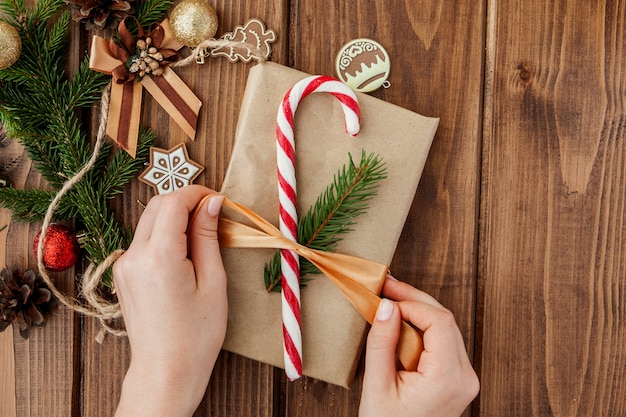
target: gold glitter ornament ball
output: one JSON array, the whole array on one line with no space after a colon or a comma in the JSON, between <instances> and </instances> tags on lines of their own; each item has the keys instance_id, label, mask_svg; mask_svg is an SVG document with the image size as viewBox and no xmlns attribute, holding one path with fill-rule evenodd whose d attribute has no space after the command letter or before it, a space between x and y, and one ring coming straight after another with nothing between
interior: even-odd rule
<instances>
[{"instance_id":1,"label":"gold glitter ornament ball","mask_svg":"<svg viewBox=\"0 0 626 417\"><path fill-rule=\"evenodd\" d=\"M21 39L17 29L6 22L0 21L0 70L8 68L14 64L20 57L22 48Z\"/></svg>"},{"instance_id":2,"label":"gold glitter ornament ball","mask_svg":"<svg viewBox=\"0 0 626 417\"><path fill-rule=\"evenodd\" d=\"M201 0L184 0L173 9L169 19L176 39L186 46L194 48L203 41L212 37L216 34L218 27L218 21L216 12L213 7Z\"/></svg>"}]
</instances>

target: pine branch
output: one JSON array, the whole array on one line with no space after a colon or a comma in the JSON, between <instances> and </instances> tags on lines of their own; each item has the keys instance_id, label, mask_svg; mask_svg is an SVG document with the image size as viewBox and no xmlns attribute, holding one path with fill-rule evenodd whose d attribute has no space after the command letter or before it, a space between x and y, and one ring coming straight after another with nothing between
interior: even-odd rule
<instances>
[{"instance_id":1,"label":"pine branch","mask_svg":"<svg viewBox=\"0 0 626 417\"><path fill-rule=\"evenodd\" d=\"M60 188L68 178L63 174L60 159L57 154L53 149L54 144L38 132L31 132L24 129L16 129L15 126L7 122L3 117L3 123L9 136L15 138L20 138L20 141L25 148L30 158L35 164L35 168L39 171L49 184L55 188Z\"/></svg>"},{"instance_id":2,"label":"pine branch","mask_svg":"<svg viewBox=\"0 0 626 417\"><path fill-rule=\"evenodd\" d=\"M135 14L137 19L145 29L153 23L161 19L165 13L169 10L173 3L171 0L143 0L138 6Z\"/></svg>"},{"instance_id":3,"label":"pine branch","mask_svg":"<svg viewBox=\"0 0 626 417\"><path fill-rule=\"evenodd\" d=\"M91 155L91 151L88 140L80 129L80 123L75 113L62 112L55 108L50 114L51 121L50 130L50 135L57 138L57 151L61 159L63 172L69 177L74 176L85 164Z\"/></svg>"},{"instance_id":4,"label":"pine branch","mask_svg":"<svg viewBox=\"0 0 626 417\"><path fill-rule=\"evenodd\" d=\"M56 15L58 11L61 7L65 6L65 2L62 0L38 0L30 17L33 21L40 22L46 21Z\"/></svg>"},{"instance_id":5,"label":"pine branch","mask_svg":"<svg viewBox=\"0 0 626 417\"><path fill-rule=\"evenodd\" d=\"M6 83L5 89L0 90L0 110L7 125L12 125L14 133L25 128L21 126L32 126L39 130L45 128L46 120L41 118L41 111L47 107L38 99L27 91L19 91L20 86L12 83Z\"/></svg>"},{"instance_id":6,"label":"pine branch","mask_svg":"<svg viewBox=\"0 0 626 417\"><path fill-rule=\"evenodd\" d=\"M84 227L83 235L80 241L87 254L87 259L89 263L100 264L112 252L117 249L129 247L130 242L128 239L128 232L122 229L118 223L113 213L109 208L103 196L99 195L97 190L93 183L89 182L80 182L74 187L75 195L75 204L80 207L89 207L89 210L81 210L82 223ZM110 287L112 283L112 277L110 271L103 276L103 284Z\"/></svg>"},{"instance_id":7,"label":"pine branch","mask_svg":"<svg viewBox=\"0 0 626 417\"><path fill-rule=\"evenodd\" d=\"M70 13L66 12L61 15L58 21L54 24L49 32L49 36L46 40L45 48L50 51L54 51L54 53L65 51L69 42L69 41L66 35L71 21L71 17Z\"/></svg>"},{"instance_id":8,"label":"pine branch","mask_svg":"<svg viewBox=\"0 0 626 417\"><path fill-rule=\"evenodd\" d=\"M74 205L80 208L80 216L84 228L83 235L80 240L87 254L87 259L89 263L100 264L114 250L128 248L132 239L131 231L120 226L117 221L115 215L110 209L107 202L116 195L120 193L122 188L141 170L155 138L154 133L143 127L140 132L136 158L132 159L127 153L120 151L112 158L119 162L110 164L98 173L90 171L86 177L73 188L71 196ZM103 275L102 283L109 288L112 284L112 275L110 270Z\"/></svg>"},{"instance_id":9,"label":"pine branch","mask_svg":"<svg viewBox=\"0 0 626 417\"><path fill-rule=\"evenodd\" d=\"M69 86L69 93L67 103L67 108L88 107L95 103L100 99L103 88L109 83L110 79L107 75L94 71L89 68L89 59L86 57L80 65L78 70L72 79Z\"/></svg>"},{"instance_id":10,"label":"pine branch","mask_svg":"<svg viewBox=\"0 0 626 417\"><path fill-rule=\"evenodd\" d=\"M326 251L333 251L341 240L343 235L352 230L351 226L356 223L356 218L367 211L369 202L376 194L376 190L380 181L386 177L386 169L381 159L375 154L366 155L364 149L357 167L349 153L349 166L344 166L334 177L333 181L317 199L315 203L298 222L298 239L300 244L310 248ZM280 291L280 251L273 258L264 268L264 280L267 291ZM316 274L320 271L305 259L301 259L301 275Z\"/></svg>"},{"instance_id":11,"label":"pine branch","mask_svg":"<svg viewBox=\"0 0 626 417\"><path fill-rule=\"evenodd\" d=\"M164 14L169 10L173 3L171 0L144 0L138 4L135 14L137 20L145 30L152 24L161 20ZM128 30L133 34L137 34L137 26L134 20L128 19L126 23Z\"/></svg>"},{"instance_id":12,"label":"pine branch","mask_svg":"<svg viewBox=\"0 0 626 417\"><path fill-rule=\"evenodd\" d=\"M100 193L107 195L111 198L116 195L120 194L125 186L140 171L144 168L144 162L149 155L149 150L156 138L154 133L150 130L142 127L139 133L139 139L136 158L132 158L125 152L117 152L108 165L103 171L99 183Z\"/></svg>"},{"instance_id":13,"label":"pine branch","mask_svg":"<svg viewBox=\"0 0 626 417\"><path fill-rule=\"evenodd\" d=\"M37 2L33 10L27 11L25 15L20 17L23 27L20 33L22 37L22 54L19 61L28 62L34 75L45 76L51 65L58 64L63 62L67 51L60 43L54 42L56 48L48 50L48 39L51 33L48 27L48 19L56 15L65 4L63 0L43 0ZM67 17L62 15L59 19L53 26L55 36L60 32L67 34L70 22ZM57 70L63 68L61 65ZM69 39L64 40L68 43ZM63 13L67 16L67 12Z\"/></svg>"},{"instance_id":14,"label":"pine branch","mask_svg":"<svg viewBox=\"0 0 626 417\"><path fill-rule=\"evenodd\" d=\"M24 0L7 0L9 1L0 3L0 10L5 14L10 17L16 22L18 21L19 17L26 14L26 6Z\"/></svg>"},{"instance_id":15,"label":"pine branch","mask_svg":"<svg viewBox=\"0 0 626 417\"><path fill-rule=\"evenodd\" d=\"M268 292L280 292L282 288L281 281L281 252L277 251L274 255L271 261L266 264L264 268L264 279L265 287ZM306 287L306 283L314 279L306 275L320 273L317 268L304 258L300 258L300 273L301 271L300 284L301 288Z\"/></svg>"},{"instance_id":16,"label":"pine branch","mask_svg":"<svg viewBox=\"0 0 626 417\"><path fill-rule=\"evenodd\" d=\"M17 221L25 222L42 221L49 206L57 192L36 189L26 190L19 190L12 188L0 188L0 207L8 209L12 211L12 218ZM55 219L66 220L73 219L78 213L78 209L70 202L71 196L67 194L60 202L58 208L55 213Z\"/></svg>"}]
</instances>

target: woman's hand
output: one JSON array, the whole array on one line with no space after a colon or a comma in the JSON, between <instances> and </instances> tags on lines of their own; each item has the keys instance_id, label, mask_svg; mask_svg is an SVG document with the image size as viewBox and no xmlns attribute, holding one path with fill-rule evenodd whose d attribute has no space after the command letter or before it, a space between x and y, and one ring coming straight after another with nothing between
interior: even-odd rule
<instances>
[{"instance_id":1,"label":"woman's hand","mask_svg":"<svg viewBox=\"0 0 626 417\"><path fill-rule=\"evenodd\" d=\"M471 365L466 352L462 337L452 314L431 297L409 285L388 277L383 288L383 295L398 302L385 299L380 303L375 321L368 335L364 381L359 412L359 417L380 417L384 416L405 417L458 417L476 396L479 389L478 379ZM407 321L423 331L424 350L420 358L416 371L397 371L396 366L396 348L400 331L401 318Z\"/></svg>"},{"instance_id":2,"label":"woman's hand","mask_svg":"<svg viewBox=\"0 0 626 417\"><path fill-rule=\"evenodd\" d=\"M224 198L216 194L201 206L191 225L190 216L200 201L213 191L193 184L166 196L156 196L151 199L138 223L132 244L128 250L114 265L115 288L121 306L132 352L131 364L124 381L121 400L116 416L146 415L155 416L191 416L202 399L225 336L227 317L226 279L217 237L218 216Z\"/></svg>"}]
</instances>

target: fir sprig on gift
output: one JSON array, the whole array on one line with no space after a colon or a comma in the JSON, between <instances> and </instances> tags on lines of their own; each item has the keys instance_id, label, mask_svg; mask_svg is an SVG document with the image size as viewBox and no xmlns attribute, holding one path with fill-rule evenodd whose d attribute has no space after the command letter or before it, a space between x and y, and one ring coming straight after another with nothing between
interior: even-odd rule
<instances>
[{"instance_id":1,"label":"fir sprig on gift","mask_svg":"<svg viewBox=\"0 0 626 417\"><path fill-rule=\"evenodd\" d=\"M386 169L383 162L377 154L367 154L363 149L360 162L356 165L349 153L349 163L341 168L334 177L333 182L318 197L315 203L298 222L298 237L299 243L309 248L327 251L334 251L344 235L352 230L351 226L356 223L356 218L367 211L369 202L375 195L380 181L386 178ZM280 252L277 252L269 263L265 265L264 274L265 287L268 292L281 290L280 264L281 260ZM300 258L301 283L308 281L307 274L320 274L319 270L306 259Z\"/></svg>"},{"instance_id":2,"label":"fir sprig on gift","mask_svg":"<svg viewBox=\"0 0 626 417\"><path fill-rule=\"evenodd\" d=\"M169 0L141 0L137 6L137 10L135 16L144 28L148 28L151 24L161 20L172 5L174 3Z\"/></svg>"},{"instance_id":3,"label":"fir sprig on gift","mask_svg":"<svg viewBox=\"0 0 626 417\"><path fill-rule=\"evenodd\" d=\"M68 11L59 13L65 5L64 0L38 0L33 9L27 9L23 0L8 0L0 3L0 7L7 17L6 20L18 28L22 41L22 55L14 65L0 72L0 119L11 137L20 141L37 168L53 190L0 188L0 206L12 210L14 219L25 221L41 220L59 188L82 168L92 155L93 150L89 140L81 127L81 109L94 105L111 77L90 70L86 59L81 64L70 81L65 73L67 47L69 43L68 32L71 21ZM143 166L155 135L147 129L140 129L137 157L133 159L123 151L112 155L112 144L105 143L94 166L63 198L54 216L61 220L77 218L84 228L82 242L90 262L100 263L114 250L127 247L132 237L130 231L119 225L108 204L109 200L118 195ZM149 24L172 3L159 0L146 0L138 11L138 19L145 18ZM104 285L111 285L111 274L104 274Z\"/></svg>"}]
</instances>

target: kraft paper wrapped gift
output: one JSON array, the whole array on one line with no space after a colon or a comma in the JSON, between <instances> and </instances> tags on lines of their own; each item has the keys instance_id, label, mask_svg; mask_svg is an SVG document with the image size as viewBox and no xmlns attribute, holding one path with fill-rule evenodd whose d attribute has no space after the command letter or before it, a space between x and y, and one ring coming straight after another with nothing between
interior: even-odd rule
<instances>
[{"instance_id":1,"label":"kraft paper wrapped gift","mask_svg":"<svg viewBox=\"0 0 626 417\"><path fill-rule=\"evenodd\" d=\"M304 214L320 194L332 181L334 176L349 160L349 152L357 162L362 152L379 154L387 167L387 178L380 182L377 195L371 200L368 212L358 218L351 232L340 243L337 251L388 265L391 261L418 184L439 120L426 117L364 94L358 94L361 111L361 130L358 136L351 137L345 133L344 115L339 101L330 94L316 93L305 98L297 109L295 119L296 171L298 195L298 214ZM251 209L274 225L278 224L278 201L276 155L276 115L283 97L290 88L307 74L269 62L251 68L240 113L234 148L221 192L229 198ZM341 292L323 275L313 275L301 294L301 318L303 345L303 375L346 387L352 382L360 356L368 325ZM275 249L244 249L226 248L222 250L228 279L229 317L224 349L278 367L283 367L281 295L265 291L262 269L275 253Z\"/></svg>"}]
</instances>

